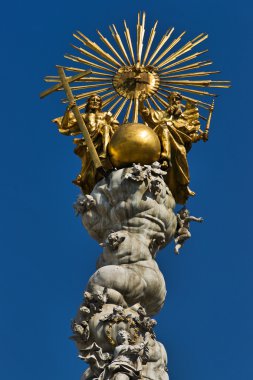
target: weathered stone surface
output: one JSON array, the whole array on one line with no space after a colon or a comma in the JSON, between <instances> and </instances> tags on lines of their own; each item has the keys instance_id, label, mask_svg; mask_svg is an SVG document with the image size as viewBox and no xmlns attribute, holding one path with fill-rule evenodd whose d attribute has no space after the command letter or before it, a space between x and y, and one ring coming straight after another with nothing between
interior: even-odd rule
<instances>
[{"instance_id":1,"label":"weathered stone surface","mask_svg":"<svg viewBox=\"0 0 253 380\"><path fill-rule=\"evenodd\" d=\"M175 203L173 198L163 179L163 172L158 162L151 165L134 165L130 168L121 169L113 172L97 184L90 195L80 196L75 206L77 213L81 214L83 224L93 238L97 240L104 249L97 262L97 270L89 280L85 297L73 324L74 338L77 344L82 359L89 363L91 367L83 374L83 380L97 378L101 380L143 378L167 380L168 376L166 370L167 358L165 350L162 344L156 341L153 329L156 323L151 316L160 311L165 301L166 291L164 279L155 260L157 252L173 239L177 225L177 219L173 211Z\"/></svg>"}]
</instances>

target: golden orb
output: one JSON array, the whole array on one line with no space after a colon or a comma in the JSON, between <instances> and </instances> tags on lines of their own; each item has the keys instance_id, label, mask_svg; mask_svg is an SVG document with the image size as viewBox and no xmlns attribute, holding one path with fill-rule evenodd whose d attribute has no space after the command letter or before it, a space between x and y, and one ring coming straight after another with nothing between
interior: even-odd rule
<instances>
[{"instance_id":1,"label":"golden orb","mask_svg":"<svg viewBox=\"0 0 253 380\"><path fill-rule=\"evenodd\" d=\"M114 134L108 147L108 151L110 159L114 167L119 168L128 166L134 163L145 164L150 164L155 161L159 160L161 152L161 145L158 137L154 131L146 125L138 123L128 123L120 126Z\"/></svg>"}]
</instances>

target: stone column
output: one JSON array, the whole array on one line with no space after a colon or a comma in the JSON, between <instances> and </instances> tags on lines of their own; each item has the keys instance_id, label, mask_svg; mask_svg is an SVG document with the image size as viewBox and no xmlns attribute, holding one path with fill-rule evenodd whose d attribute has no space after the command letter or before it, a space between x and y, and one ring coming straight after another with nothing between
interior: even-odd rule
<instances>
[{"instance_id":1,"label":"stone column","mask_svg":"<svg viewBox=\"0 0 253 380\"><path fill-rule=\"evenodd\" d=\"M83 301L72 326L75 341L82 359L90 365L83 375L81 380L96 379L112 379L119 380L138 379L167 380L167 356L163 345L156 340L154 329L156 322L152 317L160 311L165 301L166 292L165 281L155 260L159 249L165 247L175 235L177 224L177 218L173 211L176 203L162 177L167 173L162 171L159 162L149 165L138 165L113 171L96 185L90 195L82 195L78 198L75 208L88 232L103 247L103 251L97 261L97 269L88 282Z\"/></svg>"}]
</instances>

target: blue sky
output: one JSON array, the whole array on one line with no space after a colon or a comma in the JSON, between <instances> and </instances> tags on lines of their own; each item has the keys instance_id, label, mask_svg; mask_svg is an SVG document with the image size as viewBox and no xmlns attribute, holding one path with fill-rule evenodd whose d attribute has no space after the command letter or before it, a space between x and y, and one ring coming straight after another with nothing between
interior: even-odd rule
<instances>
[{"instance_id":1,"label":"blue sky","mask_svg":"<svg viewBox=\"0 0 253 380\"><path fill-rule=\"evenodd\" d=\"M81 165L72 152L73 146L70 138L59 135L50 120L63 112L64 108L59 102L59 97L53 95L41 101L38 95L47 86L42 82L45 75L54 74L54 65L64 63L63 54L71 51L69 44L73 42L72 33L79 29L94 39L97 27L106 33L109 24L121 25L123 19L127 20L131 29L135 27L137 10L146 10L148 26L158 19L160 37L169 26L175 26L178 33L186 29L190 38L202 32L209 32L209 40L202 45L209 48L208 58L215 60L214 68L222 70L222 79L231 79L233 89L221 91L217 100L208 144L196 144L189 155L192 187L198 195L188 203L193 215L205 217L205 224L192 225L192 238L185 246L181 255L177 257L173 254L173 245L168 247L159 254L158 261L166 280L168 293L166 303L158 318L157 336L165 344L168 354L168 364L171 380L224 380L251 379L253 375L252 357L253 319L252 290L252 187L252 98L250 92L252 85L252 4L248 1L239 2L200 0L174 2L165 0L129 2L104 1L86 2L77 0L73 2L44 0L43 2L5 2L2 7L1 34L2 65L1 88L2 101L1 188L1 264L0 287L1 302L0 325L0 350L1 378L9 380L79 379L85 364L78 360L75 346L69 339L71 318L75 315L88 279L95 269L95 262L101 250L97 243L90 238L71 208L79 191L71 182Z\"/></svg>"}]
</instances>

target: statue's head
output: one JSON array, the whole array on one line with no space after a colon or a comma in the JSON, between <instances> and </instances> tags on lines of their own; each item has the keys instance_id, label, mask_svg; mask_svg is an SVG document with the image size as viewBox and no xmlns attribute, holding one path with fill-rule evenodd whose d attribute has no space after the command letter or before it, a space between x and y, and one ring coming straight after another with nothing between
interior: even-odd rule
<instances>
[{"instance_id":1,"label":"statue's head","mask_svg":"<svg viewBox=\"0 0 253 380\"><path fill-rule=\"evenodd\" d=\"M102 99L99 95L95 94L94 94L90 96L87 102L86 108L86 112L93 111L101 110L102 106Z\"/></svg>"},{"instance_id":2,"label":"statue's head","mask_svg":"<svg viewBox=\"0 0 253 380\"><path fill-rule=\"evenodd\" d=\"M190 215L189 210L184 206L179 212L180 217L183 219Z\"/></svg>"},{"instance_id":3,"label":"statue's head","mask_svg":"<svg viewBox=\"0 0 253 380\"><path fill-rule=\"evenodd\" d=\"M169 105L171 105L180 104L182 99L182 97L180 93L178 92L171 92L169 96L168 97Z\"/></svg>"},{"instance_id":4,"label":"statue's head","mask_svg":"<svg viewBox=\"0 0 253 380\"><path fill-rule=\"evenodd\" d=\"M140 306L137 311L138 313L141 317L145 317L147 314L145 310L142 306Z\"/></svg>"},{"instance_id":5,"label":"statue's head","mask_svg":"<svg viewBox=\"0 0 253 380\"><path fill-rule=\"evenodd\" d=\"M126 330L120 329L117 334L117 335L116 339L118 344L128 343L130 337L128 332Z\"/></svg>"}]
</instances>

